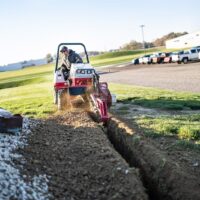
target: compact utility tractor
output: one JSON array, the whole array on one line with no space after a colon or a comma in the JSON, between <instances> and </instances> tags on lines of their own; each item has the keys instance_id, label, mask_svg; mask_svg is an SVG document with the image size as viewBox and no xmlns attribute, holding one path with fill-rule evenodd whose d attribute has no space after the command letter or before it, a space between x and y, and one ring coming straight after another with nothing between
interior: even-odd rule
<instances>
[{"instance_id":1,"label":"compact utility tractor","mask_svg":"<svg viewBox=\"0 0 200 200\"><path fill-rule=\"evenodd\" d=\"M83 104L89 105L89 110L98 122L106 122L109 118L108 114L108 110L112 104L112 96L108 88L108 84L105 82L99 82L99 76L94 68L90 65L88 56L85 45L81 43L62 43L58 45L57 56L54 75L54 103L57 104L59 110L63 110L71 106L74 98L78 96L82 98ZM77 46L82 46L84 50L84 61L86 62L80 63L71 63L71 67L68 79L66 80L62 71L59 63L60 59L60 49L64 46L68 47L73 45Z\"/></svg>"}]
</instances>

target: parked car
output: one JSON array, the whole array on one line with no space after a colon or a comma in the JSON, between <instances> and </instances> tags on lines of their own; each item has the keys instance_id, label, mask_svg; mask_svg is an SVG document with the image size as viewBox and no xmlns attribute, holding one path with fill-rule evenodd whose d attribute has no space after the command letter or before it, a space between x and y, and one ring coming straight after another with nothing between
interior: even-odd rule
<instances>
[{"instance_id":1,"label":"parked car","mask_svg":"<svg viewBox=\"0 0 200 200\"><path fill-rule=\"evenodd\" d=\"M132 60L132 64L136 65L139 64L139 58L136 58Z\"/></svg>"},{"instance_id":2,"label":"parked car","mask_svg":"<svg viewBox=\"0 0 200 200\"><path fill-rule=\"evenodd\" d=\"M139 58L139 64L143 64L143 56L142 56L140 57Z\"/></svg>"},{"instance_id":3,"label":"parked car","mask_svg":"<svg viewBox=\"0 0 200 200\"><path fill-rule=\"evenodd\" d=\"M172 61L172 53L170 52L166 53L165 54L164 61L162 62L167 63L171 63Z\"/></svg>"},{"instance_id":4,"label":"parked car","mask_svg":"<svg viewBox=\"0 0 200 200\"><path fill-rule=\"evenodd\" d=\"M147 55L146 54L143 58L143 64L151 64L152 61L151 54Z\"/></svg>"},{"instance_id":5,"label":"parked car","mask_svg":"<svg viewBox=\"0 0 200 200\"><path fill-rule=\"evenodd\" d=\"M163 53L159 52L161 53L155 53L151 56L152 62L153 64L157 64L158 62L158 64L163 63L164 60Z\"/></svg>"},{"instance_id":6,"label":"parked car","mask_svg":"<svg viewBox=\"0 0 200 200\"><path fill-rule=\"evenodd\" d=\"M158 55L156 53L152 53L154 54L151 54L150 59L151 59L151 63L153 63L153 59Z\"/></svg>"},{"instance_id":7,"label":"parked car","mask_svg":"<svg viewBox=\"0 0 200 200\"><path fill-rule=\"evenodd\" d=\"M194 48L190 49L183 52L185 53L178 55L178 61L176 61L180 64L183 63L185 64L189 62L190 61L197 61L199 60L199 56L200 48Z\"/></svg>"},{"instance_id":8,"label":"parked car","mask_svg":"<svg viewBox=\"0 0 200 200\"><path fill-rule=\"evenodd\" d=\"M176 51L178 52L173 52L172 55L172 62L178 62L179 56L180 55L181 55L185 52L183 51Z\"/></svg>"},{"instance_id":9,"label":"parked car","mask_svg":"<svg viewBox=\"0 0 200 200\"><path fill-rule=\"evenodd\" d=\"M139 64L150 64L151 62L151 57L150 56L152 55L145 55L139 58Z\"/></svg>"}]
</instances>

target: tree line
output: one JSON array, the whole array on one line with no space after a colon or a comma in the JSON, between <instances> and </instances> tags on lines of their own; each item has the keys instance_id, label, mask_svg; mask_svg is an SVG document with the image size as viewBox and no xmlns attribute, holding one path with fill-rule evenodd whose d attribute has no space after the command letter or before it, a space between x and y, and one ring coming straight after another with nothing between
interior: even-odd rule
<instances>
[{"instance_id":1,"label":"tree line","mask_svg":"<svg viewBox=\"0 0 200 200\"><path fill-rule=\"evenodd\" d=\"M165 42L170 39L171 39L181 36L188 34L188 32L180 32L174 33L176 32L172 32L168 34L161 37L162 38L157 38L157 39L151 42L145 42L144 45L145 43L145 48L150 48L154 47L165 46ZM135 40L130 41L129 43L125 44L120 47L121 50L131 50L142 49L143 47L143 43L139 42Z\"/></svg>"}]
</instances>

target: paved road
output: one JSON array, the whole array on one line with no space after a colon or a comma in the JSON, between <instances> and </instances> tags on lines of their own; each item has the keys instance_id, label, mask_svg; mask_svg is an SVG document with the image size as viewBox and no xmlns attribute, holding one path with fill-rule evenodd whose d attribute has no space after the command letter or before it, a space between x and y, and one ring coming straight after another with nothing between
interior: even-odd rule
<instances>
[{"instance_id":1,"label":"paved road","mask_svg":"<svg viewBox=\"0 0 200 200\"><path fill-rule=\"evenodd\" d=\"M102 72L101 76L101 80L114 83L120 83L136 85L141 86L153 87L181 91L200 92L200 63L190 63L185 65L183 64L180 65L176 64L167 64L145 65L140 65L136 66L131 64L127 65L122 65L105 68L101 68L100 72Z\"/></svg>"}]
</instances>

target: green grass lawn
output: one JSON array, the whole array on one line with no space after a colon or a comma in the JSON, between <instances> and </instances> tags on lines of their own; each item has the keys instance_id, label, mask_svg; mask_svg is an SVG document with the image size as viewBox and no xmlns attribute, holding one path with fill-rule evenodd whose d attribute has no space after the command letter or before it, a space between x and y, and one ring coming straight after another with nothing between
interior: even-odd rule
<instances>
[{"instance_id":1,"label":"green grass lawn","mask_svg":"<svg viewBox=\"0 0 200 200\"><path fill-rule=\"evenodd\" d=\"M117 98L119 102L126 104L126 103L130 103L142 106L149 108L156 108L170 110L178 110L189 109L193 110L200 109L200 95L199 93L179 92L178 92L167 90L151 88L136 86L125 85L117 84L110 84L110 88L113 93L117 94Z\"/></svg>"},{"instance_id":2,"label":"green grass lawn","mask_svg":"<svg viewBox=\"0 0 200 200\"><path fill-rule=\"evenodd\" d=\"M20 70L4 72L0 72L0 107L7 109L14 113L20 113L26 115L30 117L44 117L51 113L55 111L55 106L52 104L53 100L53 74L54 64L43 65L45 66L31 67ZM122 62L129 61L134 57L144 54L144 51L121 51L119 52L107 53L97 56L91 58L91 63L96 66L118 63ZM148 51L157 51L161 49L152 49Z\"/></svg>"},{"instance_id":3,"label":"green grass lawn","mask_svg":"<svg viewBox=\"0 0 200 200\"><path fill-rule=\"evenodd\" d=\"M120 107L117 113L118 113L124 116L130 112L127 106L136 105L148 108L154 108L158 110L156 111L162 110L171 112L183 110L192 111L196 110L200 110L200 93L179 92L150 88L117 84L110 84L110 88L111 92L116 94L118 101L124 104L124 106ZM143 131L147 137L173 137L177 139L177 144L185 148L194 149L200 150L200 111L199 114L190 114L180 115L170 114L166 116L159 115L150 117L148 116L141 116L133 119Z\"/></svg>"},{"instance_id":4,"label":"green grass lawn","mask_svg":"<svg viewBox=\"0 0 200 200\"><path fill-rule=\"evenodd\" d=\"M136 120L141 127L145 128L147 132L154 133L156 137L156 135L176 136L181 139L194 140L200 140L200 114L197 114L193 115L187 115L163 116L152 118L154 117L143 117Z\"/></svg>"},{"instance_id":5,"label":"green grass lawn","mask_svg":"<svg viewBox=\"0 0 200 200\"><path fill-rule=\"evenodd\" d=\"M53 65L46 65L44 66L27 68L22 70L7 72L0 73L0 106L14 113L19 113L31 117L46 117L49 113L53 113L55 111L55 107L52 102L53 102Z\"/></svg>"},{"instance_id":6,"label":"green grass lawn","mask_svg":"<svg viewBox=\"0 0 200 200\"><path fill-rule=\"evenodd\" d=\"M187 115L163 116L153 118L151 117L141 117L135 120L139 127L143 129L144 134L148 137L172 137L176 138L176 145L185 149L185 148L200 151L200 114L195 114L191 115Z\"/></svg>"}]
</instances>

